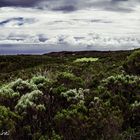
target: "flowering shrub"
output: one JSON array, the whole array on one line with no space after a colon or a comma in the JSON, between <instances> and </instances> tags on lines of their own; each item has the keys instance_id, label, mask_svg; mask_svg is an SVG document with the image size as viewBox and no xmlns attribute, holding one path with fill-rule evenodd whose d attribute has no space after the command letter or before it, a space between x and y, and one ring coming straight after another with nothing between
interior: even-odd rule
<instances>
[{"instance_id":1,"label":"flowering shrub","mask_svg":"<svg viewBox=\"0 0 140 140\"><path fill-rule=\"evenodd\" d=\"M62 92L61 95L62 97L66 98L68 102L75 102L84 101L84 95L87 91L88 92L90 91L86 90L79 88L81 89L76 90L78 89L72 89L65 92Z\"/></svg>"},{"instance_id":2,"label":"flowering shrub","mask_svg":"<svg viewBox=\"0 0 140 140\"><path fill-rule=\"evenodd\" d=\"M140 116L139 112L140 106L140 77L138 76L128 75L122 74L109 77L101 81L93 88L87 89L79 88L79 78L70 73L62 73L52 82L47 78L42 76L34 77L30 80L25 80L19 79L7 85L3 85L0 89L0 104L5 106L0 106L0 128L5 127L11 131L11 134L17 134L16 139L22 139L23 137L26 139L51 139L49 140L58 139L58 140L65 139L74 139L78 140L83 139L95 140L104 139L120 139L123 135L123 131L129 134L127 128L133 128L135 135L140 125L139 123ZM9 125L5 125L6 122Z\"/></svg>"},{"instance_id":3,"label":"flowering shrub","mask_svg":"<svg viewBox=\"0 0 140 140\"><path fill-rule=\"evenodd\" d=\"M30 92L37 89L36 85L32 84L31 84L27 81L25 81L21 79L17 79L16 81L11 83L10 85L12 89L16 92L19 92L21 94L27 94L25 93Z\"/></svg>"},{"instance_id":4,"label":"flowering shrub","mask_svg":"<svg viewBox=\"0 0 140 140\"><path fill-rule=\"evenodd\" d=\"M37 76L39 77L34 77L31 79L31 83L34 83L36 85L45 83L47 80L48 79L42 76Z\"/></svg>"},{"instance_id":5,"label":"flowering shrub","mask_svg":"<svg viewBox=\"0 0 140 140\"><path fill-rule=\"evenodd\" d=\"M27 110L29 108L35 108L41 110L39 109L44 109L44 106L39 104L41 100L41 98L43 95L44 94L40 91L38 90L34 90L36 91L32 91L31 93L28 93L22 96L18 102L18 103L15 107L15 109L19 112L23 112Z\"/></svg>"},{"instance_id":6,"label":"flowering shrub","mask_svg":"<svg viewBox=\"0 0 140 140\"><path fill-rule=\"evenodd\" d=\"M38 77L34 77L30 80L30 84L32 84L36 85L38 89L44 89L48 87L51 83L51 81L49 81L49 79L43 76L36 76Z\"/></svg>"},{"instance_id":7,"label":"flowering shrub","mask_svg":"<svg viewBox=\"0 0 140 140\"><path fill-rule=\"evenodd\" d=\"M5 98L10 99L18 97L20 97L20 94L19 93L14 91L14 90L9 87L9 85L5 86L0 89L0 97L3 98L1 97Z\"/></svg>"},{"instance_id":8,"label":"flowering shrub","mask_svg":"<svg viewBox=\"0 0 140 140\"><path fill-rule=\"evenodd\" d=\"M6 106L11 107L9 108L14 108L15 105L20 97L20 93L18 92L16 92L12 89L11 88L9 85L7 85L3 86L0 90L0 104Z\"/></svg>"}]
</instances>

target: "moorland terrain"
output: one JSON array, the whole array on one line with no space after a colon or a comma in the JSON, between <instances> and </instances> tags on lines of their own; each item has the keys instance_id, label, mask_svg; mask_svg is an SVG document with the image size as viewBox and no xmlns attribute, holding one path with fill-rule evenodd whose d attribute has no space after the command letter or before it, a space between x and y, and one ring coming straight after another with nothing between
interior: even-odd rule
<instances>
[{"instance_id":1,"label":"moorland terrain","mask_svg":"<svg viewBox=\"0 0 140 140\"><path fill-rule=\"evenodd\" d=\"M138 140L140 137L140 50L133 50L131 51L113 51L102 52L96 51L90 52L86 51L80 52L63 52L40 55L27 55L5 56L0 56L0 139L17 140Z\"/></svg>"}]
</instances>

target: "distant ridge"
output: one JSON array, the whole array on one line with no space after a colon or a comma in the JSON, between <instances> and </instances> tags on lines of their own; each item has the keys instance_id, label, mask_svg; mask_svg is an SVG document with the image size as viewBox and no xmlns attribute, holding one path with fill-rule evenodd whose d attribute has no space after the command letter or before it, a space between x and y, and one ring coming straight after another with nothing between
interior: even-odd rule
<instances>
[{"instance_id":1,"label":"distant ridge","mask_svg":"<svg viewBox=\"0 0 140 140\"><path fill-rule=\"evenodd\" d=\"M53 52L44 54L42 55L55 56L62 56L77 55L91 56L96 55L109 55L111 52L111 54L115 53L114 54L123 52L121 53L131 53L131 52L136 50L140 50L140 49L136 49L134 50L126 50L112 51L67 51L57 52Z\"/></svg>"}]
</instances>

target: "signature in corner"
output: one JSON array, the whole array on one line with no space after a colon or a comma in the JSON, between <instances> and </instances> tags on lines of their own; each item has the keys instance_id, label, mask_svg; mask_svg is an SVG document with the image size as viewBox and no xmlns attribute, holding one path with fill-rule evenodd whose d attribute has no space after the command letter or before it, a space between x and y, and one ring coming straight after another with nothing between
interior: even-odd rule
<instances>
[{"instance_id":1,"label":"signature in corner","mask_svg":"<svg viewBox=\"0 0 140 140\"><path fill-rule=\"evenodd\" d=\"M0 135L3 136L9 136L9 131L4 131L3 129L1 133L0 131Z\"/></svg>"}]
</instances>

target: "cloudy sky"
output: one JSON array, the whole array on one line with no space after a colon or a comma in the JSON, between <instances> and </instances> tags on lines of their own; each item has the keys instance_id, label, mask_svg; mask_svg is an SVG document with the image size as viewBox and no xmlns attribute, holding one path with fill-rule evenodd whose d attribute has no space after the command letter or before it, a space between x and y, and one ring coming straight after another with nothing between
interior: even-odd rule
<instances>
[{"instance_id":1,"label":"cloudy sky","mask_svg":"<svg viewBox=\"0 0 140 140\"><path fill-rule=\"evenodd\" d=\"M67 46L76 47L80 47L89 48L95 50L117 50L124 49L122 50L138 48L140 47L140 0L0 0L0 51L4 50L3 44L31 44L48 45L61 46L61 44ZM8 46L6 49L8 50Z\"/></svg>"}]
</instances>

